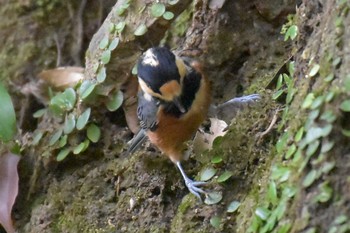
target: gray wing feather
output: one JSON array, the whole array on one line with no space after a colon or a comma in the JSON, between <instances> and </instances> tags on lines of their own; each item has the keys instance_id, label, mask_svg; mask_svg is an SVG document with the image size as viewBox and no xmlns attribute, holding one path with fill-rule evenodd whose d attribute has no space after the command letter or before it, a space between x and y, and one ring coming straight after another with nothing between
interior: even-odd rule
<instances>
[{"instance_id":1,"label":"gray wing feather","mask_svg":"<svg viewBox=\"0 0 350 233\"><path fill-rule=\"evenodd\" d=\"M146 132L149 130L153 131L156 130L157 126L157 115L159 108L160 103L158 99L151 97L147 98L146 99L143 91L138 92L138 105L137 114L140 121L141 130L140 128L140 130L133 139L130 146L128 150L128 153L134 153L143 143L147 138Z\"/></svg>"}]
</instances>

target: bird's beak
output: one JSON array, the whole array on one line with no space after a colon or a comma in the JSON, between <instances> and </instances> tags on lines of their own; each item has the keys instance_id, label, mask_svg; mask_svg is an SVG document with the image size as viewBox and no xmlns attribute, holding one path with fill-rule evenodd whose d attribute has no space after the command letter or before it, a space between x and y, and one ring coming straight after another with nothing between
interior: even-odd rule
<instances>
[{"instance_id":1,"label":"bird's beak","mask_svg":"<svg viewBox=\"0 0 350 233\"><path fill-rule=\"evenodd\" d=\"M175 97L173 101L175 105L177 107L181 113L185 113L186 111L184 107L179 98L180 97L176 97L176 99Z\"/></svg>"}]
</instances>

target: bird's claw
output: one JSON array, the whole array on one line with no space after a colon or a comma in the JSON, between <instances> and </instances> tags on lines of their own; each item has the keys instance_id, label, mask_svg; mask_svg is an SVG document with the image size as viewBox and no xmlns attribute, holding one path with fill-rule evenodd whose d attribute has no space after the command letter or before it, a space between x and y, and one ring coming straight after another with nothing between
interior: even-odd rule
<instances>
[{"instance_id":1,"label":"bird's claw","mask_svg":"<svg viewBox=\"0 0 350 233\"><path fill-rule=\"evenodd\" d=\"M186 179L185 182L186 185L190 192L196 196L196 197L202 201L200 194L208 194L204 190L196 186L206 185L206 182L200 181L194 181L190 179Z\"/></svg>"},{"instance_id":2,"label":"bird's claw","mask_svg":"<svg viewBox=\"0 0 350 233\"><path fill-rule=\"evenodd\" d=\"M237 97L231 100L235 101L233 102L238 102L242 103L251 102L259 101L261 98L262 97L258 94L253 94L244 96L241 97Z\"/></svg>"}]
</instances>

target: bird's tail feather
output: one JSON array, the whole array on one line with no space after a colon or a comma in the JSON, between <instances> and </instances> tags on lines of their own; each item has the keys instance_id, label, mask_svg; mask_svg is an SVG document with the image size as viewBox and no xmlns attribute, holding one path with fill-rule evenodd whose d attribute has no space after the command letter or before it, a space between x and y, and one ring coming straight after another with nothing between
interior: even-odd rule
<instances>
[{"instance_id":1,"label":"bird's tail feather","mask_svg":"<svg viewBox=\"0 0 350 233\"><path fill-rule=\"evenodd\" d=\"M145 130L141 129L136 135L133 139L130 146L129 147L127 151L127 153L133 154L131 153L133 153L144 143L147 138Z\"/></svg>"}]
</instances>

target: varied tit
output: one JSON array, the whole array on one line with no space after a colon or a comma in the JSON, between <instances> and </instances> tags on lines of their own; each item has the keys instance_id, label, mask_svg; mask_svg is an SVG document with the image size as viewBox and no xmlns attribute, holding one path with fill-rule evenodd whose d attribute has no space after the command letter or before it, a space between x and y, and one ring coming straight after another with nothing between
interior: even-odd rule
<instances>
[{"instance_id":1,"label":"varied tit","mask_svg":"<svg viewBox=\"0 0 350 233\"><path fill-rule=\"evenodd\" d=\"M199 63L193 62L190 64L186 61L174 55L168 48L162 47L155 47L147 50L141 57L138 62L138 81L140 86L140 90L138 96L138 117L140 121L141 129L134 138L128 151L132 153L144 142L147 135L153 145L155 145L176 164L182 175L189 191L201 199L200 193L205 193L199 186L205 184L205 182L197 182L192 180L187 176L182 167L180 162L183 156L183 152L185 148L184 142L190 140L201 124L206 118L211 99L210 87L206 77L202 73Z\"/></svg>"}]
</instances>

